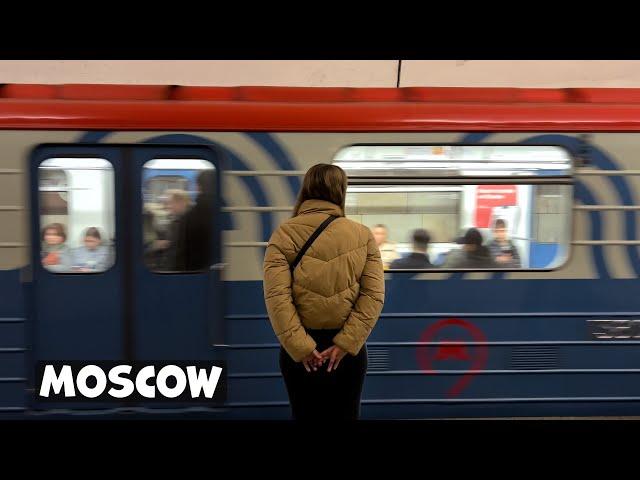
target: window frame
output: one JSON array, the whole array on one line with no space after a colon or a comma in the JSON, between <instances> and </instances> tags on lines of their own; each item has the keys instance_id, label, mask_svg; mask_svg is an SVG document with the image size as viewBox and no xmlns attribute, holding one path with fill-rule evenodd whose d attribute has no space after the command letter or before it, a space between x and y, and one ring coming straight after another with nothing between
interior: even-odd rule
<instances>
[{"instance_id":1,"label":"window frame","mask_svg":"<svg viewBox=\"0 0 640 480\"><path fill-rule=\"evenodd\" d=\"M555 266L544 268L514 268L510 267L500 268L460 268L456 269L436 267L425 269L385 269L384 273L462 273L485 272L499 273L518 272L524 273L549 272L560 270L566 267L570 262L573 254L572 241L575 231L575 216L573 211L576 158L565 146L551 143L537 144L509 143L475 143L453 142L385 142L379 143L367 142L344 145L335 151L332 157L331 164L336 165L336 158L341 151L354 147L382 147L386 146L401 147L462 147L466 146L507 147L521 146L540 147L553 147L564 150L570 162L570 166L567 175L529 176L461 176L455 177L433 176L384 176L374 175L352 176L347 173L349 186L387 186L420 185L425 186L454 185L458 186L473 185L538 185L552 184L569 186L569 195L564 199L567 203L569 213L567 250L562 262Z\"/></svg>"}]
</instances>

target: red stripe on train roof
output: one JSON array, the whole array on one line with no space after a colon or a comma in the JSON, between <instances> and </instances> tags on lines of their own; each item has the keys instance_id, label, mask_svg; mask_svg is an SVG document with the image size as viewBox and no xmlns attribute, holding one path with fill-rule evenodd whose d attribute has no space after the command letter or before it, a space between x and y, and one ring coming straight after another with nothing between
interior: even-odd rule
<instances>
[{"instance_id":1,"label":"red stripe on train roof","mask_svg":"<svg viewBox=\"0 0 640 480\"><path fill-rule=\"evenodd\" d=\"M67 84L57 85L39 84L0 84L0 102L4 99L44 99L89 100L174 101L234 101L283 103L354 102L413 102L446 103L597 103L640 104L640 88L567 88L563 89L541 88L467 87L417 87L383 88L319 87L271 87L257 86L215 87L160 85Z\"/></svg>"},{"instance_id":2,"label":"red stripe on train roof","mask_svg":"<svg viewBox=\"0 0 640 480\"><path fill-rule=\"evenodd\" d=\"M0 129L68 129L81 130L102 129L117 130L272 131L516 131L539 130L572 131L640 131L640 105L584 104L538 104L422 103L418 102L274 103L238 101L205 102L201 101L102 101L28 100L7 99L0 101Z\"/></svg>"},{"instance_id":3,"label":"red stripe on train roof","mask_svg":"<svg viewBox=\"0 0 640 480\"><path fill-rule=\"evenodd\" d=\"M379 88L253 87L202 87L158 85L45 85L5 84L0 87L0 128L31 129L195 130L302 131L402 131L485 130L508 131L544 130L587 131L608 130L613 131L640 130L640 89L613 88L578 89L427 87Z\"/></svg>"}]
</instances>

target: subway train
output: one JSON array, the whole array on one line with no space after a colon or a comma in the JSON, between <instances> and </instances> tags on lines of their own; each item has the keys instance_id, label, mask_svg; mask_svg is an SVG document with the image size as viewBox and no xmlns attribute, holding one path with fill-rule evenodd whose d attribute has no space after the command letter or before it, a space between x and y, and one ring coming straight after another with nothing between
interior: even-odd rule
<instances>
[{"instance_id":1,"label":"subway train","mask_svg":"<svg viewBox=\"0 0 640 480\"><path fill-rule=\"evenodd\" d=\"M637 215L640 205L640 89L390 88L197 87L129 85L4 85L0 94L0 418L72 418L193 415L224 419L289 419L288 400L278 366L278 344L266 314L261 283L264 249L274 229L290 215L306 169L317 162L339 164L349 176L345 215L377 231L389 262L385 264L386 300L381 316L368 341L368 369L362 399L362 419L640 415L640 226ZM37 364L49 361L101 362L214 361L226 364L226 397L216 404L121 402L48 402L37 395ZM161 258L169 258L166 233L175 215L171 198L182 198L188 207L198 201L202 171L212 179L206 268L181 270ZM473 227L480 233L482 249L508 244L510 254L484 267L452 264L449 259L467 253L466 232ZM392 260L413 253L412 235L417 228L428 231L430 268L394 269ZM102 268L86 262L89 228L100 233L94 240L104 253Z\"/></svg>"}]
</instances>

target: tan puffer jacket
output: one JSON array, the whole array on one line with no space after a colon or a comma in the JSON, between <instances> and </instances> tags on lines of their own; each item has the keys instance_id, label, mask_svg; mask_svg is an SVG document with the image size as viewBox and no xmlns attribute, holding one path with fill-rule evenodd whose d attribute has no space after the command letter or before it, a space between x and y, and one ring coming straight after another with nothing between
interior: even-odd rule
<instances>
[{"instance_id":1,"label":"tan puffer jacket","mask_svg":"<svg viewBox=\"0 0 640 480\"><path fill-rule=\"evenodd\" d=\"M316 343L307 333L305 329L342 329L333 339L334 343L352 355L357 355L378 319L384 303L384 274L380 254L370 230L365 226L343 217L343 213L338 205L322 200L307 200L301 204L299 215L286 221L273 233L266 250L264 261L264 295L269 318L280 343L295 361L300 361L316 349ZM289 267L306 241L329 214L342 217L335 220L323 231L306 253L294 271L293 282Z\"/></svg>"}]
</instances>

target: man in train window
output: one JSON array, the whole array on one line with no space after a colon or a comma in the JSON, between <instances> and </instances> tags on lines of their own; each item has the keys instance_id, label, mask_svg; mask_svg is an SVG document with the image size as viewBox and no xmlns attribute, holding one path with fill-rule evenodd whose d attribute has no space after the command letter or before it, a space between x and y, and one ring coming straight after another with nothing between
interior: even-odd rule
<instances>
[{"instance_id":1,"label":"man in train window","mask_svg":"<svg viewBox=\"0 0 640 480\"><path fill-rule=\"evenodd\" d=\"M506 221L502 219L497 219L494 224L493 233L494 238L488 247L494 259L500 268L520 268L521 264L520 257L516 246L508 237Z\"/></svg>"},{"instance_id":2,"label":"man in train window","mask_svg":"<svg viewBox=\"0 0 640 480\"><path fill-rule=\"evenodd\" d=\"M412 234L412 252L405 257L394 260L390 265L390 269L418 269L433 268L433 266L429 260L427 253L430 240L430 236L426 230L422 229L415 229Z\"/></svg>"}]
</instances>

